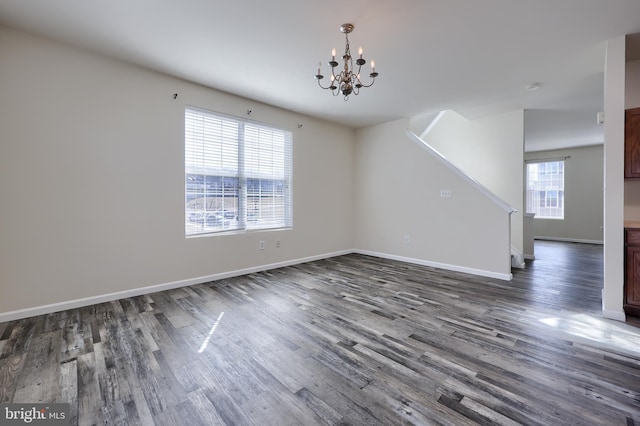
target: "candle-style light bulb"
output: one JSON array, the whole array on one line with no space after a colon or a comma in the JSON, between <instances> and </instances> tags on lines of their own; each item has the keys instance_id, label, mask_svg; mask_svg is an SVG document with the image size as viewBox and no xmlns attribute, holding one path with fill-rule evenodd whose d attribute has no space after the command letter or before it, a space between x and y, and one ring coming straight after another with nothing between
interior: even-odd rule
<instances>
[{"instance_id":1,"label":"candle-style light bulb","mask_svg":"<svg viewBox=\"0 0 640 426\"><path fill-rule=\"evenodd\" d=\"M321 69L322 63L320 62L319 61L318 66L317 75L321 75Z\"/></svg>"},{"instance_id":2,"label":"candle-style light bulb","mask_svg":"<svg viewBox=\"0 0 640 426\"><path fill-rule=\"evenodd\" d=\"M358 54L359 52L359 59L362 59L363 51L362 47L359 47Z\"/></svg>"},{"instance_id":3,"label":"candle-style light bulb","mask_svg":"<svg viewBox=\"0 0 640 426\"><path fill-rule=\"evenodd\" d=\"M372 72L375 72L375 63L372 59L371 64Z\"/></svg>"},{"instance_id":4,"label":"candle-style light bulb","mask_svg":"<svg viewBox=\"0 0 640 426\"><path fill-rule=\"evenodd\" d=\"M332 50L332 61L335 61L336 51L336 50L334 47Z\"/></svg>"}]
</instances>

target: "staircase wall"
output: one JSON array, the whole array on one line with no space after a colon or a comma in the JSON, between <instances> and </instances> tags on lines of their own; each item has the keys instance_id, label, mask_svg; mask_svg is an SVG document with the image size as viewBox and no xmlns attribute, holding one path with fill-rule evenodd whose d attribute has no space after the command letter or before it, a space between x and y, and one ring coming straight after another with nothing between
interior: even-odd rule
<instances>
[{"instance_id":1,"label":"staircase wall","mask_svg":"<svg viewBox=\"0 0 640 426\"><path fill-rule=\"evenodd\" d=\"M356 134L355 163L355 247L360 252L507 280L511 278L510 247L510 214L463 178L409 138L405 132L411 120L403 119L359 130Z\"/></svg>"},{"instance_id":2,"label":"staircase wall","mask_svg":"<svg viewBox=\"0 0 640 426\"><path fill-rule=\"evenodd\" d=\"M511 242L517 250L524 252L524 194L524 110L516 110L510 112L474 119L469 119L453 111L445 111L425 134L425 121L418 117L412 119L410 126L426 143L438 151L453 164L469 175L517 210L511 217Z\"/></svg>"}]
</instances>

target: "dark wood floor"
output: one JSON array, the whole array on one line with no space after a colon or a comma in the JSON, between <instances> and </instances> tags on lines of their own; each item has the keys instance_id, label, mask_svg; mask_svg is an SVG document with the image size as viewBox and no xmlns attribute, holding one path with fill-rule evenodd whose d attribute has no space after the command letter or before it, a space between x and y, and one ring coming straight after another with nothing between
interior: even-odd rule
<instances>
[{"instance_id":1,"label":"dark wood floor","mask_svg":"<svg viewBox=\"0 0 640 426\"><path fill-rule=\"evenodd\" d=\"M514 270L514 281L507 282L359 255L349 255L210 283L0 324L0 402L71 402L73 424L280 425L352 424L357 425L489 424L562 425L640 425L640 329L601 318L602 246L537 241L536 259L523 270Z\"/></svg>"}]
</instances>

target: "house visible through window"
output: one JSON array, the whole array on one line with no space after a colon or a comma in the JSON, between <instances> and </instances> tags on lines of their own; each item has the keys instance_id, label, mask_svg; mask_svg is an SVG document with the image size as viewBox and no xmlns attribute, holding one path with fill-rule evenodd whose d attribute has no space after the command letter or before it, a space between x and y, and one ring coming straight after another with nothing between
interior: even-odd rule
<instances>
[{"instance_id":1,"label":"house visible through window","mask_svg":"<svg viewBox=\"0 0 640 426\"><path fill-rule=\"evenodd\" d=\"M292 226L292 136L291 132L261 124L188 107L185 111L185 235L192 235L234 230L242 230L284 228Z\"/></svg>"},{"instance_id":2,"label":"house visible through window","mask_svg":"<svg viewBox=\"0 0 640 426\"><path fill-rule=\"evenodd\" d=\"M564 161L554 161L552 162L539 162L527 164L527 175L526 208L528 213L535 213L536 218L564 219Z\"/></svg>"}]
</instances>

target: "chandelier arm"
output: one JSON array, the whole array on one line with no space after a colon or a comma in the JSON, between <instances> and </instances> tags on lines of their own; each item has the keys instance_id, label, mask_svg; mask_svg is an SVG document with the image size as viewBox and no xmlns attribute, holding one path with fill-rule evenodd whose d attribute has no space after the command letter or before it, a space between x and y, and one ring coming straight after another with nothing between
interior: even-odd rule
<instances>
[{"instance_id":1,"label":"chandelier arm","mask_svg":"<svg viewBox=\"0 0 640 426\"><path fill-rule=\"evenodd\" d=\"M359 64L358 71L356 78L358 86L359 84L358 88L367 87L371 87L375 82L375 77L377 77L378 73L372 73L370 74L370 78L372 78L371 83L367 84L363 83L360 77L361 73L361 67L367 62L363 62Z\"/></svg>"},{"instance_id":2,"label":"chandelier arm","mask_svg":"<svg viewBox=\"0 0 640 426\"><path fill-rule=\"evenodd\" d=\"M325 90L330 88L330 86L324 87L321 83L319 78L317 78L317 81L320 88L325 89Z\"/></svg>"},{"instance_id":3,"label":"chandelier arm","mask_svg":"<svg viewBox=\"0 0 640 426\"><path fill-rule=\"evenodd\" d=\"M361 86L363 86L363 85L360 79L362 63L361 64L358 60L358 70L356 74L355 75L355 82Z\"/></svg>"},{"instance_id":4,"label":"chandelier arm","mask_svg":"<svg viewBox=\"0 0 640 426\"><path fill-rule=\"evenodd\" d=\"M352 84L353 89L352 90L354 95L358 95L361 86L358 85L358 83L354 84Z\"/></svg>"},{"instance_id":5,"label":"chandelier arm","mask_svg":"<svg viewBox=\"0 0 640 426\"><path fill-rule=\"evenodd\" d=\"M341 70L341 72L336 75L337 74L333 74L334 78L333 80L333 84L339 89L340 86L343 78L343 73Z\"/></svg>"},{"instance_id":6,"label":"chandelier arm","mask_svg":"<svg viewBox=\"0 0 640 426\"><path fill-rule=\"evenodd\" d=\"M332 68L332 78L333 76L331 87L331 92L333 96L338 96L340 92L340 82L341 74L340 72L337 76L335 73L335 68Z\"/></svg>"},{"instance_id":7,"label":"chandelier arm","mask_svg":"<svg viewBox=\"0 0 640 426\"><path fill-rule=\"evenodd\" d=\"M336 82L334 81L328 86L326 86L326 87L321 84L319 78L318 80L318 84L320 88L326 90L330 90L333 95L336 96L338 95L339 91L339 87L334 84Z\"/></svg>"},{"instance_id":8,"label":"chandelier arm","mask_svg":"<svg viewBox=\"0 0 640 426\"><path fill-rule=\"evenodd\" d=\"M371 83L367 84L364 84L361 82L360 81L361 87L371 87L375 82L375 77L372 77L372 79Z\"/></svg>"}]
</instances>

